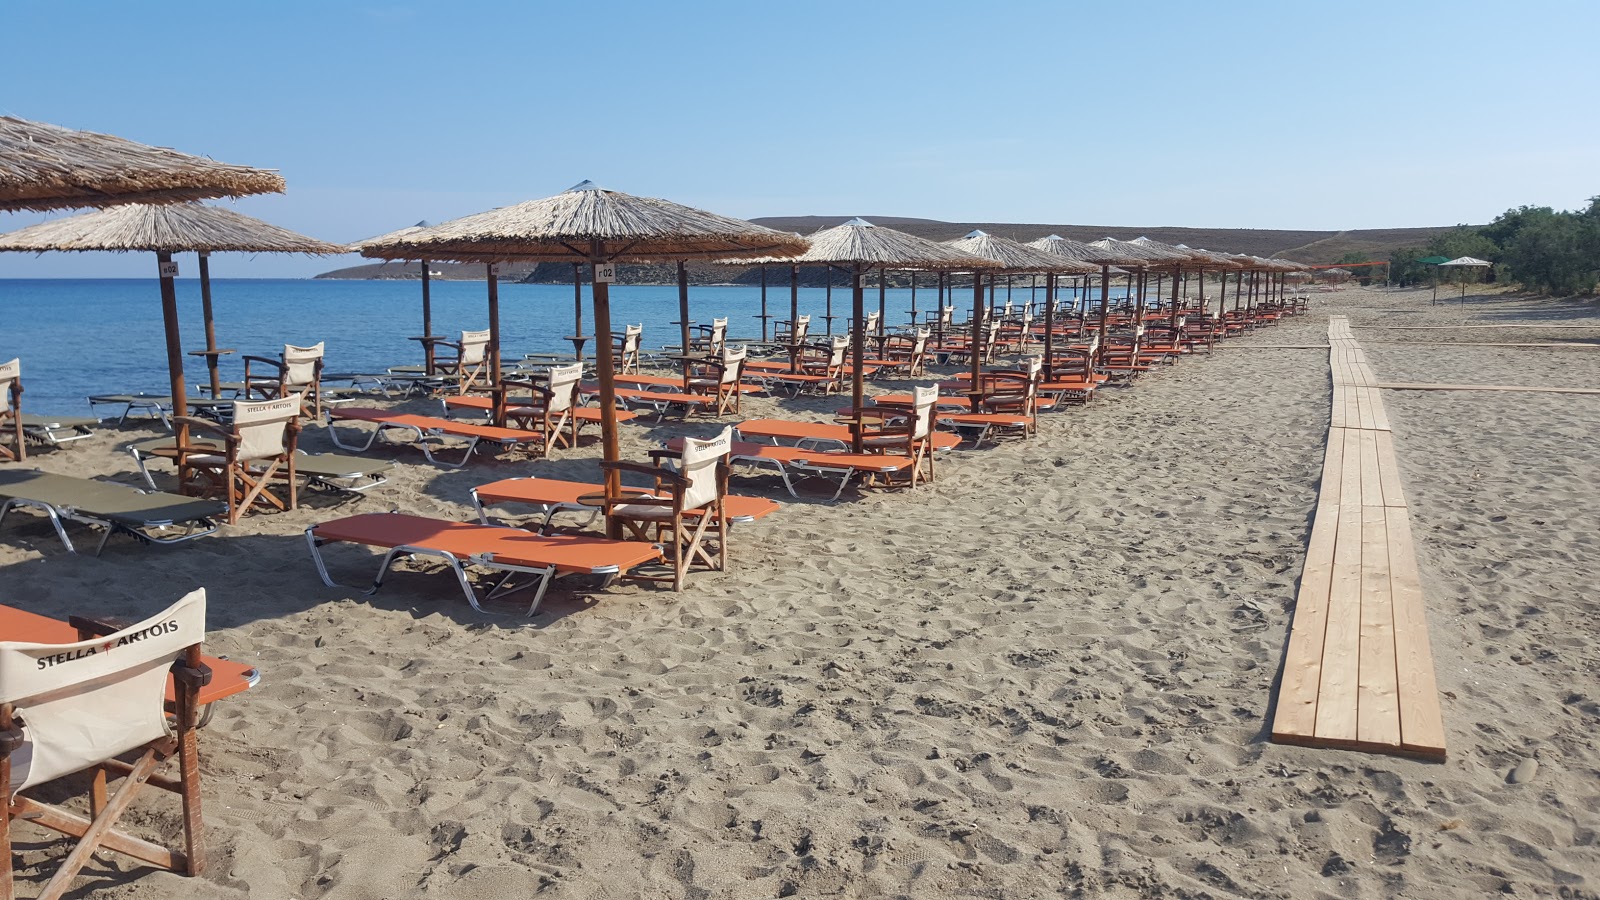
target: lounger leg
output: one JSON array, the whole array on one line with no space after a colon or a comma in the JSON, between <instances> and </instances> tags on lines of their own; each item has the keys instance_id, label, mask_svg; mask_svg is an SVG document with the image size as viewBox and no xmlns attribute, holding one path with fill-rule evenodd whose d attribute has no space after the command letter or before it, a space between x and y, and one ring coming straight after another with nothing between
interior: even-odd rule
<instances>
[{"instance_id":1,"label":"lounger leg","mask_svg":"<svg viewBox=\"0 0 1600 900\"><path fill-rule=\"evenodd\" d=\"M359 453L370 449L383 429L381 425L370 434L365 444L359 446L345 443L340 437L338 431L334 426L335 418L330 414L327 421L326 430L329 439L339 448Z\"/></svg>"},{"instance_id":2,"label":"lounger leg","mask_svg":"<svg viewBox=\"0 0 1600 900\"><path fill-rule=\"evenodd\" d=\"M5 515L15 507L22 506L38 509L46 514L68 553L76 553L75 548L65 530L60 516L55 509L47 505L19 499L13 499L7 501L0 509L0 525L4 522Z\"/></svg>"},{"instance_id":3,"label":"lounger leg","mask_svg":"<svg viewBox=\"0 0 1600 900\"><path fill-rule=\"evenodd\" d=\"M840 480L838 487L829 502L836 502L840 497L845 487L850 479L855 473L855 469L851 468L845 470Z\"/></svg>"}]
</instances>

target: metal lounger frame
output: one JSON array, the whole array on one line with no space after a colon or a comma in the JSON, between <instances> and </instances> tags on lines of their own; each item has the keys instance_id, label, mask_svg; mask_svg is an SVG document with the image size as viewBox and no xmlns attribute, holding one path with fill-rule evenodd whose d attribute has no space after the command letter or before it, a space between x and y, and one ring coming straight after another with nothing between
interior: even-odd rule
<instances>
[{"instance_id":1,"label":"metal lounger frame","mask_svg":"<svg viewBox=\"0 0 1600 900\"><path fill-rule=\"evenodd\" d=\"M145 522L138 528L82 512L70 506L60 506L42 501L24 498L8 498L0 507L0 526L4 521L5 517L13 508L28 508L42 511L49 519L66 550L71 553L77 552L63 525L63 520L102 527L104 532L94 552L99 556L113 534L121 532L141 541L163 546L181 543L216 532L221 526L209 517L188 520L189 526L185 533L169 538L146 533L142 528L175 528L179 523L175 520L151 520ZM195 530L199 526L204 526L204 530Z\"/></svg>"}]
</instances>

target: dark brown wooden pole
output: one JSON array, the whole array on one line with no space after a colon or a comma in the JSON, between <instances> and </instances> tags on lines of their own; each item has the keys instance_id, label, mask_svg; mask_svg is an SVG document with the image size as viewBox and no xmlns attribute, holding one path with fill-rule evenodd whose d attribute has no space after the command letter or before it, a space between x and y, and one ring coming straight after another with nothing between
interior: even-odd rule
<instances>
[{"instance_id":1,"label":"dark brown wooden pole","mask_svg":"<svg viewBox=\"0 0 1600 900\"><path fill-rule=\"evenodd\" d=\"M1053 371L1054 359L1053 355L1054 337L1054 310L1055 304L1053 299L1056 283L1056 274L1051 272L1046 274L1045 310L1044 321L1045 325L1044 346L1044 352L1045 362L1043 371L1047 379L1053 380Z\"/></svg>"},{"instance_id":2,"label":"dark brown wooden pole","mask_svg":"<svg viewBox=\"0 0 1600 900\"><path fill-rule=\"evenodd\" d=\"M851 330L852 360L851 388L852 392L852 418L864 404L865 331L864 326L864 273L860 262L852 266L852 307L854 326ZM851 428L852 452L862 453L861 427L854 424Z\"/></svg>"},{"instance_id":3,"label":"dark brown wooden pole","mask_svg":"<svg viewBox=\"0 0 1600 900\"><path fill-rule=\"evenodd\" d=\"M499 312L498 279L498 263L489 263L487 267L487 284L490 336L489 349L490 383L492 387L498 387L501 380L501 342Z\"/></svg>"},{"instance_id":4,"label":"dark brown wooden pole","mask_svg":"<svg viewBox=\"0 0 1600 900\"><path fill-rule=\"evenodd\" d=\"M829 264L825 269L825 310L826 336L831 340L834 317L832 310L832 277L833 267Z\"/></svg>"},{"instance_id":5,"label":"dark brown wooden pole","mask_svg":"<svg viewBox=\"0 0 1600 900\"><path fill-rule=\"evenodd\" d=\"M799 264L791 264L790 293L790 369L791 373L798 371L799 359L800 354L797 339L798 333L797 329L799 316L798 310Z\"/></svg>"},{"instance_id":6,"label":"dark brown wooden pole","mask_svg":"<svg viewBox=\"0 0 1600 900\"><path fill-rule=\"evenodd\" d=\"M1109 304L1109 265L1102 265L1101 278L1101 305L1094 358L1097 365L1103 360L1105 351Z\"/></svg>"},{"instance_id":7,"label":"dark brown wooden pole","mask_svg":"<svg viewBox=\"0 0 1600 900\"><path fill-rule=\"evenodd\" d=\"M941 271L938 275L937 304L935 317L936 335L936 346L943 346L945 338L944 319L944 310L947 303L947 290L949 278L948 273Z\"/></svg>"},{"instance_id":8,"label":"dark brown wooden pole","mask_svg":"<svg viewBox=\"0 0 1600 900\"><path fill-rule=\"evenodd\" d=\"M1176 330L1178 326L1179 310L1180 303L1179 299L1181 267L1174 269L1172 283L1172 287L1171 302L1172 306L1171 313L1171 326L1174 331L1174 341L1176 341Z\"/></svg>"},{"instance_id":9,"label":"dark brown wooden pole","mask_svg":"<svg viewBox=\"0 0 1600 900\"><path fill-rule=\"evenodd\" d=\"M917 272L913 269L910 273L910 319L913 330L916 328L918 319L917 310Z\"/></svg>"},{"instance_id":10,"label":"dark brown wooden pole","mask_svg":"<svg viewBox=\"0 0 1600 900\"><path fill-rule=\"evenodd\" d=\"M690 353L690 328L688 283L685 260L678 260L677 265L677 278L680 324L681 353L686 356Z\"/></svg>"},{"instance_id":11,"label":"dark brown wooden pole","mask_svg":"<svg viewBox=\"0 0 1600 900\"><path fill-rule=\"evenodd\" d=\"M767 269L764 264L759 267L760 277L760 314L758 318L761 320L761 342L766 343L768 335L768 322L769 318L767 299Z\"/></svg>"},{"instance_id":12,"label":"dark brown wooden pole","mask_svg":"<svg viewBox=\"0 0 1600 900\"><path fill-rule=\"evenodd\" d=\"M592 300L596 336L596 364L599 386L598 399L600 405L603 461L620 461L620 451L616 409L615 376L612 342L609 338L612 329L609 305L609 284L592 277ZM620 472L608 468L603 476L607 496L619 496L621 488ZM597 239L591 241L590 252L591 264L597 266L606 263L603 242ZM621 524L608 519L607 535L616 539L621 537Z\"/></svg>"},{"instance_id":13,"label":"dark brown wooden pole","mask_svg":"<svg viewBox=\"0 0 1600 900\"><path fill-rule=\"evenodd\" d=\"M980 412L981 364L984 349L982 338L985 330L984 299L984 291L981 269L972 272L973 288L972 331L969 348L970 368L969 396L973 412ZM991 275L991 293L993 279ZM994 315L991 308L990 315Z\"/></svg>"},{"instance_id":14,"label":"dark brown wooden pole","mask_svg":"<svg viewBox=\"0 0 1600 900\"><path fill-rule=\"evenodd\" d=\"M432 336L431 296L430 287L430 267L429 260L420 260L421 270L422 302L423 332L424 336Z\"/></svg>"},{"instance_id":15,"label":"dark brown wooden pole","mask_svg":"<svg viewBox=\"0 0 1600 900\"><path fill-rule=\"evenodd\" d=\"M878 307L879 317L876 332L880 340L885 332L886 306L886 269L880 267L878 283ZM858 326L862 321L858 319Z\"/></svg>"},{"instance_id":16,"label":"dark brown wooden pole","mask_svg":"<svg viewBox=\"0 0 1600 900\"><path fill-rule=\"evenodd\" d=\"M573 263L574 279L574 314L575 328L573 335L581 338L584 334L582 307L582 289L581 264ZM575 354L577 361L581 362L583 358L582 346L584 342L575 340Z\"/></svg>"},{"instance_id":17,"label":"dark brown wooden pole","mask_svg":"<svg viewBox=\"0 0 1600 900\"><path fill-rule=\"evenodd\" d=\"M202 251L197 254L200 279L203 317L207 351L206 360L209 374L210 396L213 400L220 396L220 378L211 289L209 276L208 253Z\"/></svg>"},{"instance_id":18,"label":"dark brown wooden pole","mask_svg":"<svg viewBox=\"0 0 1600 900\"><path fill-rule=\"evenodd\" d=\"M189 427L180 419L188 414L183 358L175 286L176 266L169 251L157 251L159 282L164 323L173 415L180 418L174 422L175 439L179 446L188 445ZM178 454L180 492L186 492L189 480L189 472L185 455Z\"/></svg>"}]
</instances>

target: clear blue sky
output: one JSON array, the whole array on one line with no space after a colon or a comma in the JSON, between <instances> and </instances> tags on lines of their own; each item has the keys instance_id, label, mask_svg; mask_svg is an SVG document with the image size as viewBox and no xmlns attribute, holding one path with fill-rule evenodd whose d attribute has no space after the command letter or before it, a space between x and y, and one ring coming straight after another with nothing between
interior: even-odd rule
<instances>
[{"instance_id":1,"label":"clear blue sky","mask_svg":"<svg viewBox=\"0 0 1600 900\"><path fill-rule=\"evenodd\" d=\"M427 219L436 221L555 193L583 179L744 217L785 214L902 215L954 220L1331 229L1485 222L1514 204L1574 207L1600 191L1600 68L1593 63L1600 2L1564 2L1062 2L608 2L321 2L7 3L0 11L0 111L282 171L288 194L238 201L239 210L328 240L349 241ZM146 276L154 266L145 256L0 254L0 276ZM218 276L297 276L332 267L328 260L234 256L214 263ZM40 216L0 213L0 230L29 225Z\"/></svg>"}]
</instances>

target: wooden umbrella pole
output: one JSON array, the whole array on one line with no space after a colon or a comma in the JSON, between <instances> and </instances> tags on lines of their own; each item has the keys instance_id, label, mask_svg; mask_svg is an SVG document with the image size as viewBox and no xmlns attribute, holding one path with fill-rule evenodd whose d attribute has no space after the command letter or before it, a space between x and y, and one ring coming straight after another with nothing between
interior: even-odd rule
<instances>
[{"instance_id":1,"label":"wooden umbrella pole","mask_svg":"<svg viewBox=\"0 0 1600 900\"><path fill-rule=\"evenodd\" d=\"M790 295L790 369L792 373L798 371L799 353L796 340L799 315L798 308L799 268L798 264L791 264Z\"/></svg>"},{"instance_id":2,"label":"wooden umbrella pole","mask_svg":"<svg viewBox=\"0 0 1600 900\"><path fill-rule=\"evenodd\" d=\"M1109 265L1103 265L1101 277L1101 302L1096 345L1095 362L1098 366L1103 360L1105 350L1109 303Z\"/></svg>"},{"instance_id":3,"label":"wooden umbrella pole","mask_svg":"<svg viewBox=\"0 0 1600 900\"><path fill-rule=\"evenodd\" d=\"M581 264L573 263L574 277L574 313L575 329L573 333L574 337L579 338L583 337L582 289ZM583 341L575 341L575 355L578 362L582 362L583 358L582 347ZM599 336L597 332L597 341Z\"/></svg>"},{"instance_id":4,"label":"wooden umbrella pole","mask_svg":"<svg viewBox=\"0 0 1600 900\"><path fill-rule=\"evenodd\" d=\"M432 326L429 261L421 259L422 312L423 322L423 336L432 336Z\"/></svg>"},{"instance_id":5,"label":"wooden umbrella pole","mask_svg":"<svg viewBox=\"0 0 1600 900\"><path fill-rule=\"evenodd\" d=\"M187 446L189 437L189 426L181 420L188 412L175 283L177 270L169 251L157 251L160 290L164 323L173 416L178 417L174 422L175 439L179 447ZM181 492L187 492L190 474L186 454L179 452L178 457L178 478Z\"/></svg>"},{"instance_id":6,"label":"wooden umbrella pole","mask_svg":"<svg viewBox=\"0 0 1600 900\"><path fill-rule=\"evenodd\" d=\"M833 334L832 291L832 277L833 267L829 264L825 269L825 313L824 318L826 325L826 336L831 339Z\"/></svg>"},{"instance_id":7,"label":"wooden umbrella pole","mask_svg":"<svg viewBox=\"0 0 1600 900\"><path fill-rule=\"evenodd\" d=\"M678 260L677 265L677 280L679 305L681 352L686 357L690 352L690 331L688 285L685 260ZM688 362L684 363L686 373Z\"/></svg>"},{"instance_id":8,"label":"wooden umbrella pole","mask_svg":"<svg viewBox=\"0 0 1600 900\"><path fill-rule=\"evenodd\" d=\"M1180 304L1179 300L1181 267L1174 269L1172 282L1171 309L1171 327L1174 331L1174 339L1176 342L1176 330L1178 326L1179 310Z\"/></svg>"},{"instance_id":9,"label":"wooden umbrella pole","mask_svg":"<svg viewBox=\"0 0 1600 900\"><path fill-rule=\"evenodd\" d=\"M217 348L209 271L209 255L205 252L197 253L201 290L203 319L206 341L206 360L209 373L210 397L214 400L220 397L219 358Z\"/></svg>"},{"instance_id":10,"label":"wooden umbrella pole","mask_svg":"<svg viewBox=\"0 0 1600 900\"><path fill-rule=\"evenodd\" d=\"M488 311L490 332L489 353L490 381L491 387L498 388L501 381L501 341L499 315L498 274L498 263L491 263L486 266L487 276ZM502 421L497 421L495 425L503 425Z\"/></svg>"},{"instance_id":11,"label":"wooden umbrella pole","mask_svg":"<svg viewBox=\"0 0 1600 900\"><path fill-rule=\"evenodd\" d=\"M596 340L596 363L599 386L598 397L600 406L603 460L613 462L620 460L612 341L608 340ZM609 305L609 284L598 279L592 279L593 310L596 335L610 335L611 321ZM603 477L607 496L619 496L621 488L620 472L614 469L607 469ZM590 253L591 263L596 266L606 263L603 242L595 238L591 243ZM608 518L607 531L609 537L621 538L621 524Z\"/></svg>"},{"instance_id":12,"label":"wooden umbrella pole","mask_svg":"<svg viewBox=\"0 0 1600 900\"><path fill-rule=\"evenodd\" d=\"M1053 300L1056 283L1056 276L1054 272L1046 273L1046 286L1044 320L1045 325L1044 344L1044 372L1047 379L1053 379L1054 358L1053 354L1054 320L1054 312L1055 304Z\"/></svg>"},{"instance_id":13,"label":"wooden umbrella pole","mask_svg":"<svg viewBox=\"0 0 1600 900\"><path fill-rule=\"evenodd\" d=\"M852 417L857 416L864 403L864 378L865 348L863 271L860 263L855 263L852 268L852 308L855 326L851 329L852 359L853 363L851 379L852 389ZM861 428L854 424L851 428L852 453L862 453Z\"/></svg>"},{"instance_id":14,"label":"wooden umbrella pole","mask_svg":"<svg viewBox=\"0 0 1600 900\"><path fill-rule=\"evenodd\" d=\"M758 317L761 321L761 342L766 343L768 335L768 322L769 318L767 299L767 270L764 264L759 267L760 277L760 313Z\"/></svg>"},{"instance_id":15,"label":"wooden umbrella pole","mask_svg":"<svg viewBox=\"0 0 1600 900\"><path fill-rule=\"evenodd\" d=\"M880 268L878 283L878 310L879 314L876 331L881 343L882 338L885 332L886 308L886 268Z\"/></svg>"},{"instance_id":16,"label":"wooden umbrella pole","mask_svg":"<svg viewBox=\"0 0 1600 900\"><path fill-rule=\"evenodd\" d=\"M972 274L974 285L972 320L972 331L969 348L970 368L969 396L973 412L980 412L981 370L981 362L984 349L982 340L985 323L983 281L980 270L974 270ZM991 290L993 280L991 276Z\"/></svg>"},{"instance_id":17,"label":"wooden umbrella pole","mask_svg":"<svg viewBox=\"0 0 1600 900\"><path fill-rule=\"evenodd\" d=\"M917 272L913 269L910 273L910 323L913 330L915 330L917 323Z\"/></svg>"},{"instance_id":18,"label":"wooden umbrella pole","mask_svg":"<svg viewBox=\"0 0 1600 900\"><path fill-rule=\"evenodd\" d=\"M944 272L938 272L937 304L935 313L936 339L936 346L943 346L945 337L944 324L944 311L947 301L948 273Z\"/></svg>"}]
</instances>

